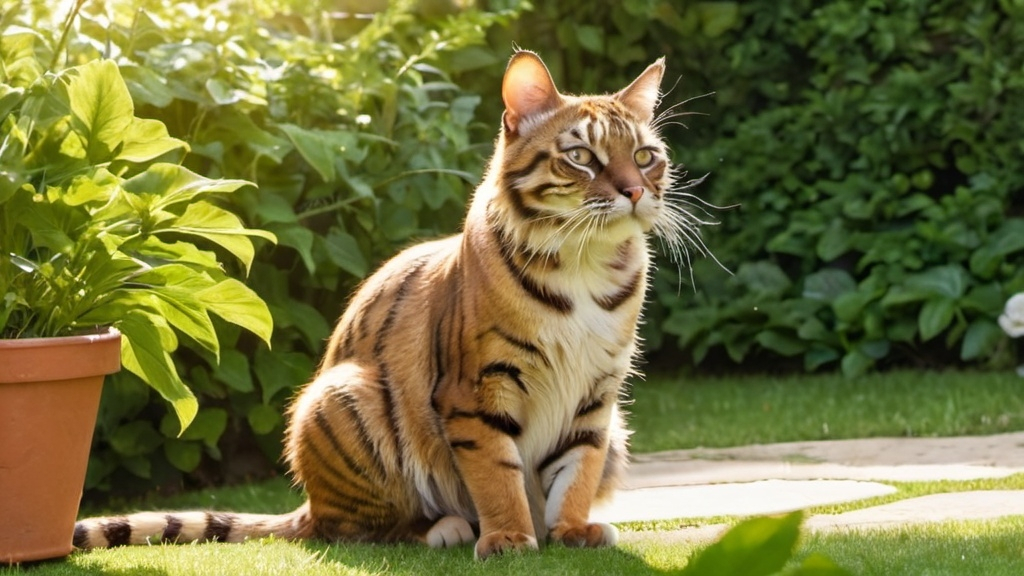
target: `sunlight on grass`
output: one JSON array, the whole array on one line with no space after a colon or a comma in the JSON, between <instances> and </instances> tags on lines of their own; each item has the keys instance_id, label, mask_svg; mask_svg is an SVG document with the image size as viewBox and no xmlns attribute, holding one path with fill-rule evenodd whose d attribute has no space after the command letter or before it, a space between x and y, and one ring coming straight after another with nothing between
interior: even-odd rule
<instances>
[{"instance_id":1,"label":"sunlight on grass","mask_svg":"<svg viewBox=\"0 0 1024 576\"><path fill-rule=\"evenodd\" d=\"M1012 373L957 372L928 373L903 371L868 375L854 380L838 375L775 377L757 376L722 378L669 377L650 374L647 380L633 383L629 422L635 433L631 439L634 453L698 447L721 447L790 441L897 436L938 436L975 435L1024 430L1024 380Z\"/></svg>"},{"instance_id":2,"label":"sunlight on grass","mask_svg":"<svg viewBox=\"0 0 1024 576\"><path fill-rule=\"evenodd\" d=\"M1016 576L1022 573L1024 562L1024 517L1013 517L990 521L959 521L905 526L896 528L837 533L829 532L806 535L797 558L812 552L823 553L853 574L861 576L936 575L954 575Z\"/></svg>"}]
</instances>

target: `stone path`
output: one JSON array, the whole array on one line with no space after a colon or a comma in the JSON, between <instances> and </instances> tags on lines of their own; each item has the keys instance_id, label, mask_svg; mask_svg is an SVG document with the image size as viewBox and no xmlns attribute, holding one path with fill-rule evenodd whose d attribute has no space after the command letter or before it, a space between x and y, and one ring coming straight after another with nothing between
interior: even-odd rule
<instances>
[{"instance_id":1,"label":"stone path","mask_svg":"<svg viewBox=\"0 0 1024 576\"><path fill-rule=\"evenodd\" d=\"M1024 432L978 437L936 438L890 438L772 444L722 449L693 449L635 456L627 482L610 503L593 510L592 520L624 521L742 516L785 512L815 506L859 500L892 493L896 489L879 481L965 480L1004 477L1024 471ZM919 522L934 522L955 519L980 519L1024 515L1024 490L941 493L833 515L815 515L804 524L814 530L881 527ZM658 533L658 538L710 540L722 532L723 526L714 525ZM626 533L623 540L650 537L652 533Z\"/></svg>"}]
</instances>

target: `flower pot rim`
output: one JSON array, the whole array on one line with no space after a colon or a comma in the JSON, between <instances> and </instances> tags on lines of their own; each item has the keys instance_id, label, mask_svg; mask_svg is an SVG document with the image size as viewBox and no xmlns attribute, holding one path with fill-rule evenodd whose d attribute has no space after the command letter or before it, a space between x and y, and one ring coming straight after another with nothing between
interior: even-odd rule
<instances>
[{"instance_id":1,"label":"flower pot rim","mask_svg":"<svg viewBox=\"0 0 1024 576\"><path fill-rule=\"evenodd\" d=\"M79 344L89 344L116 339L121 337L120 331L113 327L102 327L89 332L81 334L66 336L19 338L0 338L0 348L28 348L52 344L74 345Z\"/></svg>"},{"instance_id":2,"label":"flower pot rim","mask_svg":"<svg viewBox=\"0 0 1024 576\"><path fill-rule=\"evenodd\" d=\"M21 339L0 339L0 384L43 382L110 374L119 371L121 367L120 361L122 338L121 332L111 327L93 333L62 337L27 338Z\"/></svg>"}]
</instances>

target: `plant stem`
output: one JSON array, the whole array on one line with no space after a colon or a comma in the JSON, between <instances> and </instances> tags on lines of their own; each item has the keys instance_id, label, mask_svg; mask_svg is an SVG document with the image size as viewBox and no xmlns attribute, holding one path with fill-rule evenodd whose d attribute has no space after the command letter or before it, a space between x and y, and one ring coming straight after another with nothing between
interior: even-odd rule
<instances>
[{"instance_id":1,"label":"plant stem","mask_svg":"<svg viewBox=\"0 0 1024 576\"><path fill-rule=\"evenodd\" d=\"M57 44L54 49L53 56L49 68L49 72L56 72L58 60L66 45L71 29L73 23L81 9L87 0L77 0L70 10L62 27L61 35Z\"/></svg>"}]
</instances>

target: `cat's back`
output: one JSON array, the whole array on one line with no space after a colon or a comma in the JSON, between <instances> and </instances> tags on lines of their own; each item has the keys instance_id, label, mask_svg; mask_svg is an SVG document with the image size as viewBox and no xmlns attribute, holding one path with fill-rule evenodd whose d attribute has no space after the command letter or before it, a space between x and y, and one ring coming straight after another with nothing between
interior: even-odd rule
<instances>
[{"instance_id":1,"label":"cat's back","mask_svg":"<svg viewBox=\"0 0 1024 576\"><path fill-rule=\"evenodd\" d=\"M458 291L457 271L462 234L412 245L385 262L380 268L364 281L351 298L330 339L321 369L326 369L340 362L355 358L380 360L385 350L405 347L409 341L415 341L444 310Z\"/></svg>"}]
</instances>

